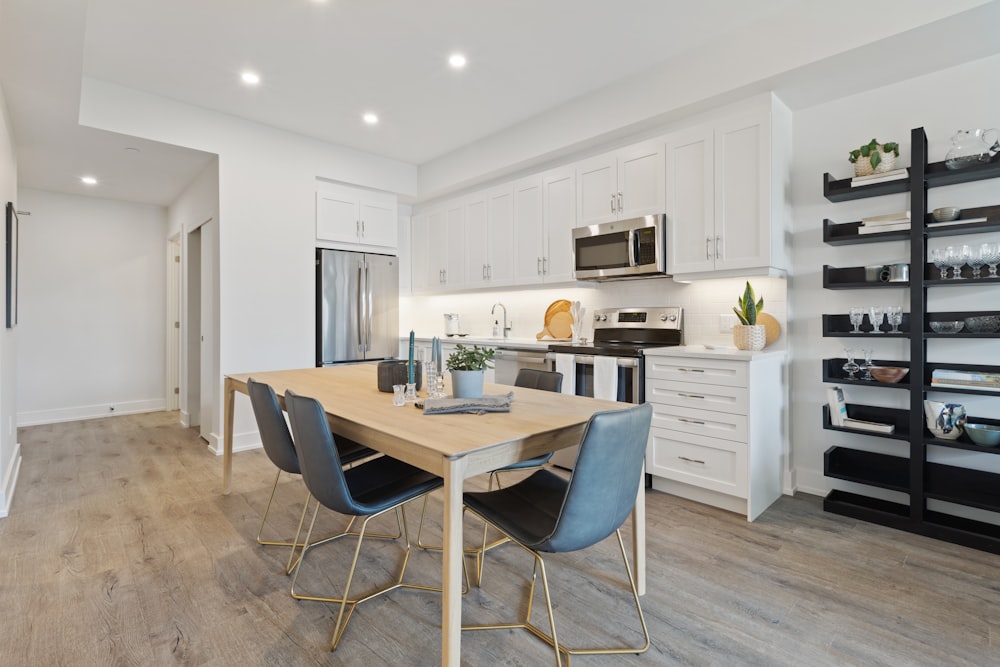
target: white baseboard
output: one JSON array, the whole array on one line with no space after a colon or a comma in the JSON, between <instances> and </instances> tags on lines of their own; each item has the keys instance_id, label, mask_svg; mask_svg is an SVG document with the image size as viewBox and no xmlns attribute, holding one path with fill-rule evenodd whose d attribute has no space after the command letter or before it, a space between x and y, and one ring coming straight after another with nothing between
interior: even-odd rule
<instances>
[{"instance_id":1,"label":"white baseboard","mask_svg":"<svg viewBox=\"0 0 1000 667\"><path fill-rule=\"evenodd\" d=\"M822 470L806 470L800 469L796 471L797 491L819 496L824 498L833 488L830 478L825 477Z\"/></svg>"},{"instance_id":2,"label":"white baseboard","mask_svg":"<svg viewBox=\"0 0 1000 667\"><path fill-rule=\"evenodd\" d=\"M262 444L259 433L256 431L251 432L234 434L233 445L233 453L261 448ZM223 444L222 439L213 433L209 442L208 449L217 456L223 455Z\"/></svg>"},{"instance_id":3,"label":"white baseboard","mask_svg":"<svg viewBox=\"0 0 1000 667\"><path fill-rule=\"evenodd\" d=\"M121 415L162 411L166 410L166 400L161 398L117 403L111 403L46 410L19 412L17 416L17 426L21 427L98 418Z\"/></svg>"},{"instance_id":4,"label":"white baseboard","mask_svg":"<svg viewBox=\"0 0 1000 667\"><path fill-rule=\"evenodd\" d=\"M3 478L3 484L0 488L0 518L7 517L13 498L22 459L20 451L20 443L17 443L12 458Z\"/></svg>"},{"instance_id":5,"label":"white baseboard","mask_svg":"<svg viewBox=\"0 0 1000 667\"><path fill-rule=\"evenodd\" d=\"M180 423L184 428L188 428L191 426L190 421L190 415L187 411L182 409L180 412Z\"/></svg>"}]
</instances>

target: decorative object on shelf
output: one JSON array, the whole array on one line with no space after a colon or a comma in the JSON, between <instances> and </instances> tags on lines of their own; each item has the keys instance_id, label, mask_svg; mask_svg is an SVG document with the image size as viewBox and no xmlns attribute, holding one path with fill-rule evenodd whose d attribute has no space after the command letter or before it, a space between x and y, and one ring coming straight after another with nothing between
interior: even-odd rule
<instances>
[{"instance_id":1,"label":"decorative object on shelf","mask_svg":"<svg viewBox=\"0 0 1000 667\"><path fill-rule=\"evenodd\" d=\"M908 373L910 369L903 367L880 366L871 366L868 370L876 381L888 383L899 383Z\"/></svg>"},{"instance_id":2,"label":"decorative object on shelf","mask_svg":"<svg viewBox=\"0 0 1000 667\"><path fill-rule=\"evenodd\" d=\"M1000 444L1000 426L989 424L967 422L965 425L965 431L973 442L981 446L994 447Z\"/></svg>"},{"instance_id":3,"label":"decorative object on shelf","mask_svg":"<svg viewBox=\"0 0 1000 667\"><path fill-rule=\"evenodd\" d=\"M945 250L945 257L947 262L952 268L952 279L958 280L964 278L961 274L961 269L968 261L971 257L971 249L968 245L964 245L958 246L948 246Z\"/></svg>"},{"instance_id":4,"label":"decorative object on shelf","mask_svg":"<svg viewBox=\"0 0 1000 667\"><path fill-rule=\"evenodd\" d=\"M894 263L885 266L880 275L881 282L898 283L909 282L909 263Z\"/></svg>"},{"instance_id":5,"label":"decorative object on shelf","mask_svg":"<svg viewBox=\"0 0 1000 667\"><path fill-rule=\"evenodd\" d=\"M863 307L851 307L849 310L849 321L855 328L849 333L856 334L864 333L859 328L863 322L865 314Z\"/></svg>"},{"instance_id":6,"label":"decorative object on shelf","mask_svg":"<svg viewBox=\"0 0 1000 667\"><path fill-rule=\"evenodd\" d=\"M929 326L935 333L944 334L958 334L964 327L964 321L960 320L955 321L933 321L929 322Z\"/></svg>"},{"instance_id":7,"label":"decorative object on shelf","mask_svg":"<svg viewBox=\"0 0 1000 667\"><path fill-rule=\"evenodd\" d=\"M478 398L483 396L484 376L485 368L491 367L495 351L491 348L483 348L475 344L471 349L458 343L455 351L448 356L447 367L451 373L453 394L455 398Z\"/></svg>"},{"instance_id":8,"label":"decorative object on shelf","mask_svg":"<svg viewBox=\"0 0 1000 667\"><path fill-rule=\"evenodd\" d=\"M878 282L881 280L881 276L886 267L883 263L878 265L869 265L865 266L865 282Z\"/></svg>"},{"instance_id":9,"label":"decorative object on shelf","mask_svg":"<svg viewBox=\"0 0 1000 667\"><path fill-rule=\"evenodd\" d=\"M854 166L856 177L865 176L871 174L888 172L894 168L896 159L899 155L899 148L897 143L893 142L879 143L874 137L870 142L850 152L849 160Z\"/></svg>"},{"instance_id":10,"label":"decorative object on shelf","mask_svg":"<svg viewBox=\"0 0 1000 667\"><path fill-rule=\"evenodd\" d=\"M735 346L742 350L759 351L765 347L767 340L767 334L765 326L757 324L757 314L762 311L764 303L763 297L757 298L751 285L747 280L744 294L738 298L738 307L732 307L741 323L733 326L733 338Z\"/></svg>"},{"instance_id":11,"label":"decorative object on shelf","mask_svg":"<svg viewBox=\"0 0 1000 667\"><path fill-rule=\"evenodd\" d=\"M884 333L881 329L883 318L884 320L884 312L882 306L870 306L869 313L870 321L873 327L872 334L880 334Z\"/></svg>"},{"instance_id":12,"label":"decorative object on shelf","mask_svg":"<svg viewBox=\"0 0 1000 667\"><path fill-rule=\"evenodd\" d=\"M841 368L848 374L848 379L854 380L856 379L855 374L859 371L861 367L854 359L853 354L853 350L849 348L844 348L846 356L846 361Z\"/></svg>"},{"instance_id":13,"label":"decorative object on shelf","mask_svg":"<svg viewBox=\"0 0 1000 667\"><path fill-rule=\"evenodd\" d=\"M902 321L903 312L902 311L902 306L886 306L886 312L887 320L892 328L888 333L893 334L903 333L898 328Z\"/></svg>"},{"instance_id":14,"label":"decorative object on shelf","mask_svg":"<svg viewBox=\"0 0 1000 667\"><path fill-rule=\"evenodd\" d=\"M985 263L990 269L989 278L997 278L997 268L1000 263L1000 243L983 243L980 247L980 254L984 257Z\"/></svg>"},{"instance_id":15,"label":"decorative object on shelf","mask_svg":"<svg viewBox=\"0 0 1000 667\"><path fill-rule=\"evenodd\" d=\"M873 381L871 370L874 366L872 359L873 353L873 349L861 349L864 356L864 362L861 367L863 369L864 373L861 379L867 381Z\"/></svg>"},{"instance_id":16,"label":"decorative object on shelf","mask_svg":"<svg viewBox=\"0 0 1000 667\"><path fill-rule=\"evenodd\" d=\"M972 130L959 130L951 139L952 147L946 155L945 167L954 170L970 167L989 162L992 158L1000 152L1000 131L994 128L986 129L977 128Z\"/></svg>"},{"instance_id":17,"label":"decorative object on shelf","mask_svg":"<svg viewBox=\"0 0 1000 667\"><path fill-rule=\"evenodd\" d=\"M931 388L947 388L968 389L984 391L1000 391L1000 374L986 371L946 369L940 368L932 370Z\"/></svg>"},{"instance_id":18,"label":"decorative object on shelf","mask_svg":"<svg viewBox=\"0 0 1000 667\"><path fill-rule=\"evenodd\" d=\"M963 427L967 419L966 409L962 404L945 403L934 401L924 400L924 410L927 427L935 437L943 439L952 440L959 438L963 432Z\"/></svg>"},{"instance_id":19,"label":"decorative object on shelf","mask_svg":"<svg viewBox=\"0 0 1000 667\"><path fill-rule=\"evenodd\" d=\"M941 280L946 280L949 266L945 249L932 249L930 252L930 260L939 271Z\"/></svg>"},{"instance_id":20,"label":"decorative object on shelf","mask_svg":"<svg viewBox=\"0 0 1000 667\"><path fill-rule=\"evenodd\" d=\"M996 315L986 315L982 316L975 316L964 318L965 329L971 333L994 333L1000 330L1000 316Z\"/></svg>"},{"instance_id":21,"label":"decorative object on shelf","mask_svg":"<svg viewBox=\"0 0 1000 667\"><path fill-rule=\"evenodd\" d=\"M847 416L846 405L842 389L839 385L827 386L828 402L831 424L838 427L843 427Z\"/></svg>"},{"instance_id":22,"label":"decorative object on shelf","mask_svg":"<svg viewBox=\"0 0 1000 667\"><path fill-rule=\"evenodd\" d=\"M958 219L961 212L961 209L957 207L941 207L933 210L932 215L933 219L938 222L952 221Z\"/></svg>"}]
</instances>

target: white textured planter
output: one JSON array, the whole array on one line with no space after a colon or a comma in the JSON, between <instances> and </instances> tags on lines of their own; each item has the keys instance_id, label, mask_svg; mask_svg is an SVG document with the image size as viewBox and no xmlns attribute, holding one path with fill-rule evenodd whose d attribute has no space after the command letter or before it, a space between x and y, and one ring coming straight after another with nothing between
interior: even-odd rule
<instances>
[{"instance_id":1,"label":"white textured planter","mask_svg":"<svg viewBox=\"0 0 1000 667\"><path fill-rule=\"evenodd\" d=\"M484 370L452 370L451 375L453 396L456 398L480 398L483 396L484 384Z\"/></svg>"},{"instance_id":2,"label":"white textured planter","mask_svg":"<svg viewBox=\"0 0 1000 667\"><path fill-rule=\"evenodd\" d=\"M859 156L854 164L855 172L855 176L865 176L889 171L895 168L896 157L894 151L882 152L880 144L879 147L879 155L882 161L873 169L870 162L870 157Z\"/></svg>"},{"instance_id":3,"label":"white textured planter","mask_svg":"<svg viewBox=\"0 0 1000 667\"><path fill-rule=\"evenodd\" d=\"M758 351L764 349L766 342L766 327L762 325L746 325L738 324L733 327L733 341L735 346L741 350Z\"/></svg>"}]
</instances>

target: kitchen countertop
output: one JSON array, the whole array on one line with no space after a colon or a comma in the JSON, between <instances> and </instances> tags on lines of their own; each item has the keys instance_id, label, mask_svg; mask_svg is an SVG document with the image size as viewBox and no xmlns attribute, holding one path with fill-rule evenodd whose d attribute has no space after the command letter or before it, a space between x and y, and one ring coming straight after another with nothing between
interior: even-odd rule
<instances>
[{"instance_id":1,"label":"kitchen countertop","mask_svg":"<svg viewBox=\"0 0 1000 667\"><path fill-rule=\"evenodd\" d=\"M537 340L533 338L511 338L479 337L470 335L462 337L455 336L453 337L441 336L442 343L476 345L496 348L543 351L547 350L549 345L556 343L557 341L550 339ZM415 336L415 340L424 343L431 342L431 337L421 336ZM400 340L407 340L404 336Z\"/></svg>"},{"instance_id":2,"label":"kitchen countertop","mask_svg":"<svg viewBox=\"0 0 1000 667\"><path fill-rule=\"evenodd\" d=\"M775 355L785 355L787 351L783 349L765 350L753 352L724 346L686 345L657 348L646 348L643 353L648 356L681 356L695 358L722 358L748 361L752 359Z\"/></svg>"}]
</instances>

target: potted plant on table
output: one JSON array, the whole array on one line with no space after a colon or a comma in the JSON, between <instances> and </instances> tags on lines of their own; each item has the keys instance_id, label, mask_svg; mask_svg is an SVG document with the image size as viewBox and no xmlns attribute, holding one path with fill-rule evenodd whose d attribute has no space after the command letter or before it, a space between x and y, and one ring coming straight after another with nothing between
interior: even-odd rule
<instances>
[{"instance_id":1,"label":"potted plant on table","mask_svg":"<svg viewBox=\"0 0 1000 667\"><path fill-rule=\"evenodd\" d=\"M484 348L474 344L471 349L462 344L458 344L455 351L449 355L446 363L447 369L451 372L453 396L457 398L479 398L483 396L484 376L485 369L492 366L495 351L491 348Z\"/></svg>"},{"instance_id":2,"label":"potted plant on table","mask_svg":"<svg viewBox=\"0 0 1000 667\"><path fill-rule=\"evenodd\" d=\"M855 177L891 171L895 165L895 160L899 155L899 144L894 142L879 143L874 137L870 142L850 152L848 161L855 165Z\"/></svg>"},{"instance_id":3,"label":"potted plant on table","mask_svg":"<svg viewBox=\"0 0 1000 667\"><path fill-rule=\"evenodd\" d=\"M757 298L751 284L747 281L744 293L738 300L738 306L732 308L741 322L733 327L733 338L735 346L741 350L760 351L766 346L766 330L765 326L757 324L757 316L763 309L764 302L763 298Z\"/></svg>"}]
</instances>

